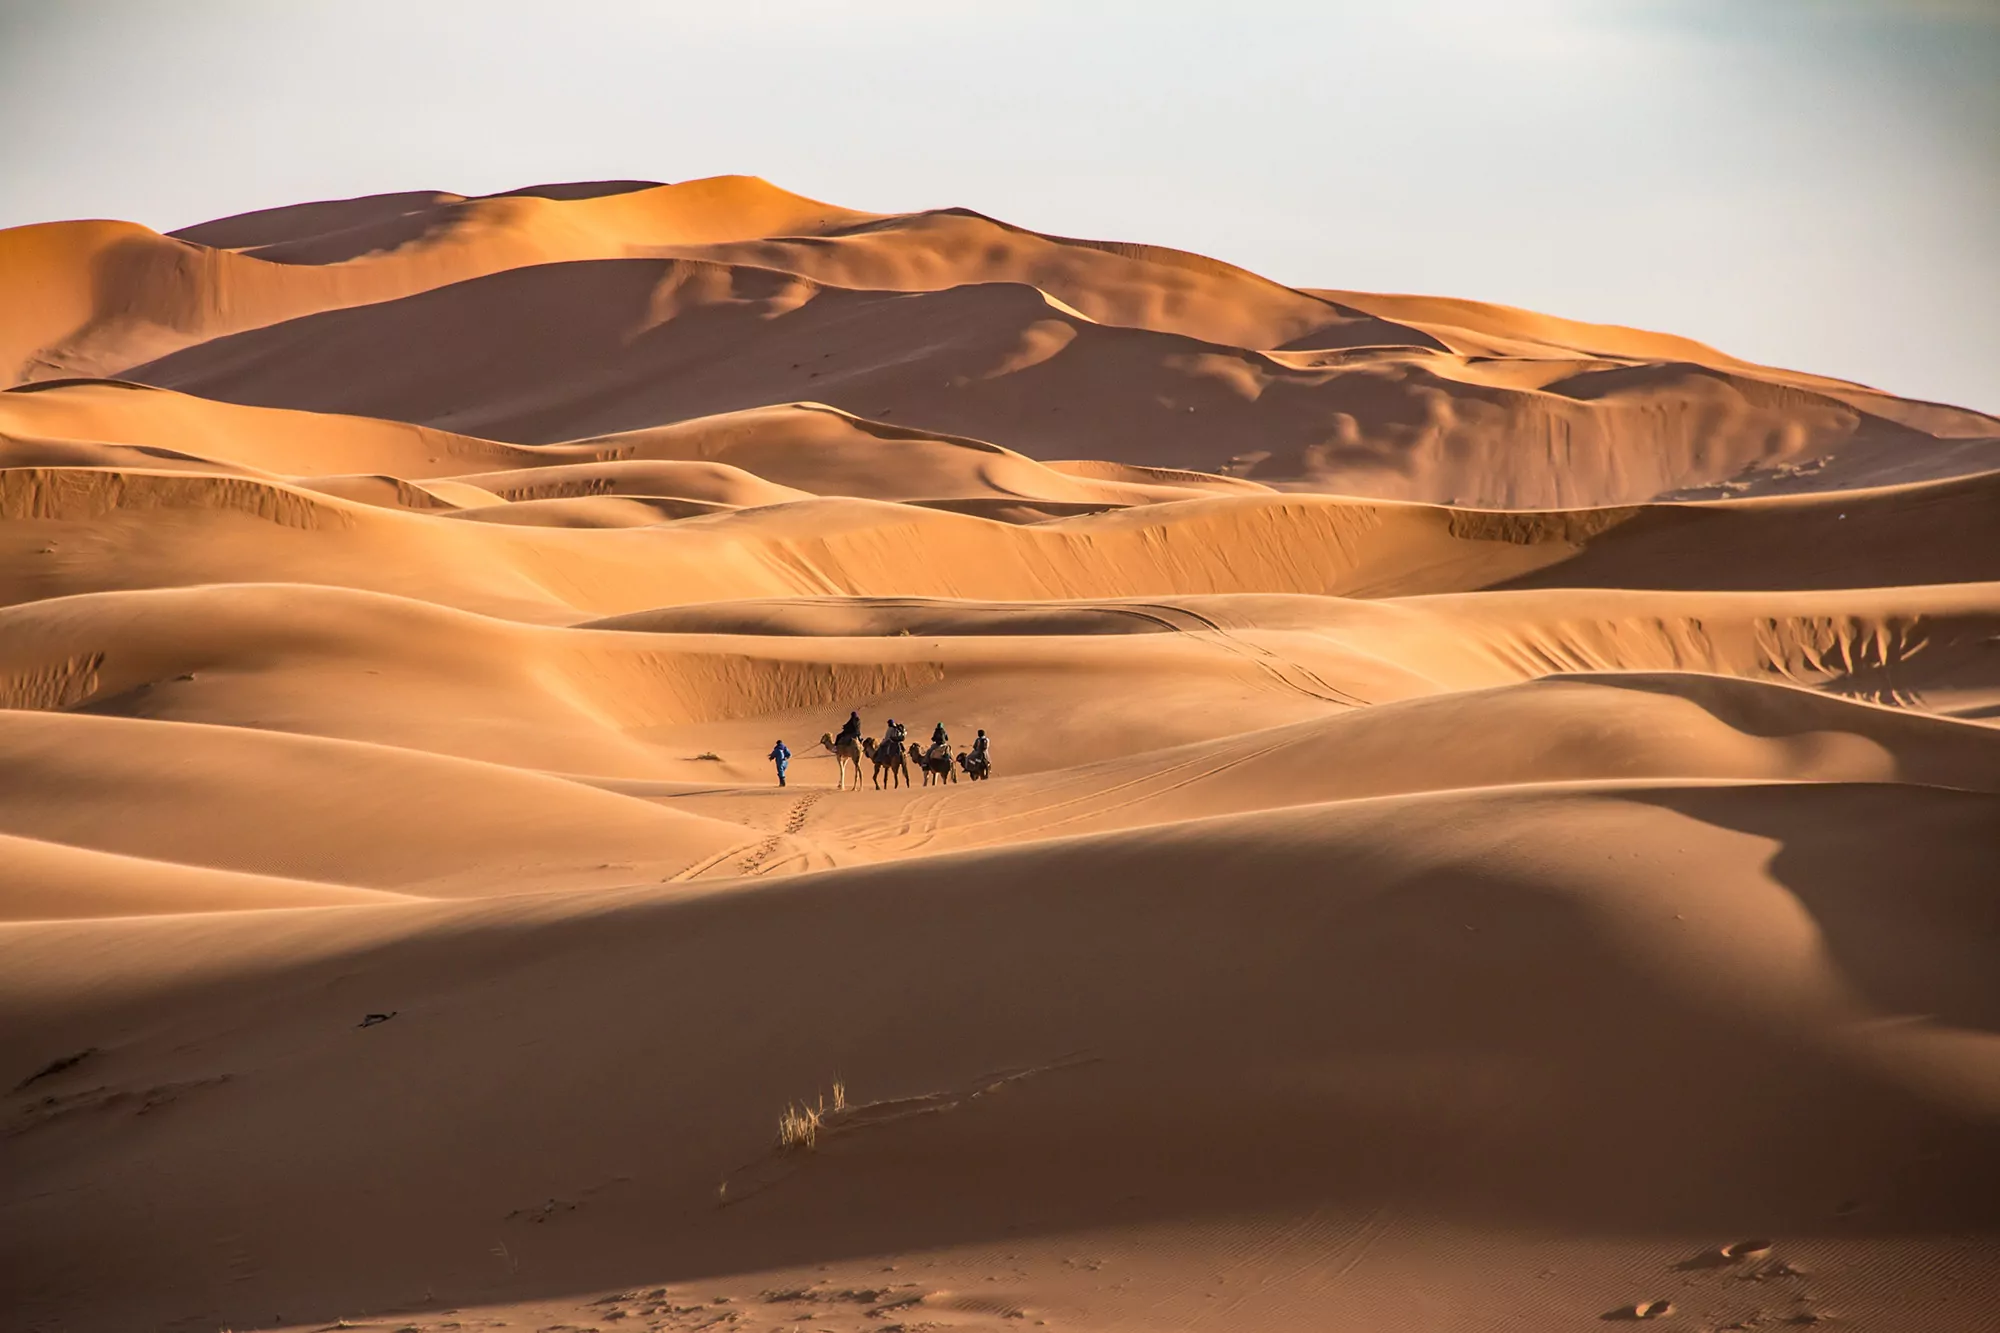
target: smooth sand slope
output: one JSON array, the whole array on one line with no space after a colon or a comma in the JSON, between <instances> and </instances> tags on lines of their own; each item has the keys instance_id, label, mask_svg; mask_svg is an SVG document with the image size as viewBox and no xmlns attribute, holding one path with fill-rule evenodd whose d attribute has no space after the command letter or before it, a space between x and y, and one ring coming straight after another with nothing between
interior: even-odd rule
<instances>
[{"instance_id":1,"label":"smooth sand slope","mask_svg":"<svg viewBox=\"0 0 2000 1333\"><path fill-rule=\"evenodd\" d=\"M1642 1316L1672 1330L1986 1328L2000 1293L2000 422L1646 333L1444 298L1293 289L1200 255L1032 233L961 209L880 216L724 178L542 185L486 198L422 191L281 207L159 234L128 223L69 222L0 233L0 749L0 1322L10 1329L651 1329L1581 1330ZM996 738L993 781L846 777L817 741L847 714ZM764 756L781 736L796 755L782 790Z\"/></svg>"}]
</instances>

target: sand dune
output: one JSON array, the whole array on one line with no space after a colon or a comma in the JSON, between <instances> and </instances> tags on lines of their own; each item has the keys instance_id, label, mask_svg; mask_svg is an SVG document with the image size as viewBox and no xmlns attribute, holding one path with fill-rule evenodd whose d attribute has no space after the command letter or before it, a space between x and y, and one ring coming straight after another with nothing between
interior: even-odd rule
<instances>
[{"instance_id":1,"label":"sand dune","mask_svg":"<svg viewBox=\"0 0 2000 1333\"><path fill-rule=\"evenodd\" d=\"M1284 592L1380 597L1519 586L1746 590L1835 588L1876 579L1893 586L2000 580L1986 531L1999 490L1983 480L1819 498L1513 515L1299 496L1213 496L1016 525L929 507L827 497L718 513L699 506L646 513L614 533L452 521L468 493L445 499L380 483L364 495L349 481L325 491L263 477L125 468L22 467L0 470L0 511L17 520L0 529L0 602L118 589L268 581L352 586L520 619L563 624L669 604L799 595L927 596L1012 600ZM504 484L488 475L474 496Z\"/></svg>"},{"instance_id":2,"label":"sand dune","mask_svg":"<svg viewBox=\"0 0 2000 1333\"><path fill-rule=\"evenodd\" d=\"M1010 718L1009 772L1035 772L1217 737L1255 734L1287 719L1339 718L1345 732L1307 735L1306 749L1345 754L1361 707L1439 696L1469 736L1548 735L1552 721L1493 728L1503 704L1481 692L1559 673L1604 681L1729 676L1759 687L1797 686L1844 698L1977 717L2000 703L1985 659L2000 628L2000 590L1990 585L1877 594L1874 603L1825 595L1530 594L1354 602L1317 598L1212 598L1041 604L832 599L715 603L621 616L570 630L527 626L379 595L303 586L242 586L79 595L0 610L0 685L13 705L264 728L363 740L565 773L757 782L773 729L798 741L848 701L874 714L943 718L956 730L996 715ZM1871 724L1903 715L1866 710L1808 726L1795 717L1808 703L1779 691L1773 719L1739 726L1872 738ZM1420 747L1446 787L1464 776L1455 743ZM1124 676L1159 678L1160 688L1134 699ZM1626 695L1607 705L1614 713L1653 706ZM1734 776L1698 766L1653 775ZM1594 715L1582 727L1606 730L1616 719Z\"/></svg>"},{"instance_id":3,"label":"sand dune","mask_svg":"<svg viewBox=\"0 0 2000 1333\"><path fill-rule=\"evenodd\" d=\"M258 473L310 476L352 471L384 472L415 480L469 471L534 466L543 461L593 461L605 456L595 451L536 451L442 432L407 423L244 409L120 381L55 381L0 395L0 447L18 448L22 441L69 440L128 446L154 458L166 450Z\"/></svg>"},{"instance_id":4,"label":"sand dune","mask_svg":"<svg viewBox=\"0 0 2000 1333\"><path fill-rule=\"evenodd\" d=\"M36 920L122 917L414 901L406 895L342 885L239 872L115 854L35 839L0 834L0 848L9 869L8 885L0 897L0 920Z\"/></svg>"},{"instance_id":5,"label":"sand dune","mask_svg":"<svg viewBox=\"0 0 2000 1333\"><path fill-rule=\"evenodd\" d=\"M160 237L119 223L52 224L0 236L0 266L46 295L16 308L16 379L116 372L236 401L383 416L509 439L543 441L646 428L795 397L1002 444L1033 457L1107 456L1388 498L1513 507L1621 504L1672 492L1758 493L1922 480L1996 469L1995 419L1819 377L1758 367L1690 341L1460 301L1291 289L1216 261L1152 247L1045 237L961 210L870 216L802 199L747 177L665 186L617 182L472 199L420 193L272 210ZM502 357L482 335L496 316L521 323ZM344 365L338 376L298 367Z\"/></svg>"},{"instance_id":6,"label":"sand dune","mask_svg":"<svg viewBox=\"0 0 2000 1333\"><path fill-rule=\"evenodd\" d=\"M1453 352L1483 357L1525 355L1532 360L1586 355L1609 359L1686 363L1738 372L1827 394L1867 411L1946 438L1992 436L1993 417L1951 406L1901 398L1865 386L1793 370L1776 370L1740 360L1691 339L1625 327L1586 323L1508 307L1459 299L1307 289L1315 295L1430 333Z\"/></svg>"},{"instance_id":7,"label":"sand dune","mask_svg":"<svg viewBox=\"0 0 2000 1333\"><path fill-rule=\"evenodd\" d=\"M329 883L448 896L489 892L497 874L524 888L585 878L610 883L671 878L756 839L734 827L508 768L430 757L403 748L289 737L246 728L211 728L104 717L9 712L0 716L7 740L1 782L8 793L0 832L130 856ZM222 838L204 811L229 810L232 832ZM101 818L99 801L120 812L115 822Z\"/></svg>"},{"instance_id":8,"label":"sand dune","mask_svg":"<svg viewBox=\"0 0 2000 1333\"><path fill-rule=\"evenodd\" d=\"M1649 333L1445 298L1291 288L1201 255L1033 233L962 209L864 214L731 178L550 184L479 198L426 190L268 209L160 234L129 223L74 222L0 232L0 789L0 1308L25 1330L903 1327L1284 1330L1586 1328L1670 1301L1663 1328L1976 1329L2000 1303L2000 994L1991 964L2000 792L2000 422ZM847 714L994 740L992 782L845 775L819 740ZM784 1146L780 1113L823 1112Z\"/></svg>"},{"instance_id":9,"label":"sand dune","mask_svg":"<svg viewBox=\"0 0 2000 1333\"><path fill-rule=\"evenodd\" d=\"M547 192L468 199L452 195L398 196L272 212L191 228L172 238L129 223L92 221L52 223L0 231L0 285L29 299L10 302L0 333L0 375L14 383L101 373L215 337L316 312L393 298L525 264L625 255L637 246L744 239L776 233L809 235L870 216L802 199L751 177L724 177L633 192L554 197Z\"/></svg>"},{"instance_id":10,"label":"sand dune","mask_svg":"<svg viewBox=\"0 0 2000 1333\"><path fill-rule=\"evenodd\" d=\"M945 880L925 861L673 901L622 895L457 906L116 923L89 936L91 989L57 959L86 942L73 924L24 932L0 995L16 1065L93 1043L102 1053L42 1083L57 1100L24 1123L43 1160L14 1249L45 1308L90 1292L107 1319L245 1309L415 1309L401 1317L437 1321L425 1288L551 1303L570 1290L632 1292L619 1308L769 1309L760 1290L831 1300L824 1323L912 1297L956 1323L1009 1310L1122 1325L1161 1317L1340 1327L1400 1290L1408 1264L1437 1265L1444 1307L1475 1323L1508 1272L1551 1253L1534 1238L1551 1231L1628 1235L1535 1285L1541 1302L1586 1321L1627 1297L1886 1315L1911 1287L1893 1238L1910 1227L1992 1225L1994 1083L1961 1079L1989 1055L1992 989L1959 933L1983 910L1961 886L1995 847L1993 798L1921 788L1779 785L1462 795L1315 807L967 855ZM1708 1236L1770 1235L1809 1272L1745 1291L1733 1271L1674 1273ZM769 1147L776 1108L824 1086L837 1066L851 1099L812 1161L792 1162ZM1266 1254L1302 1268L1372 1237L1386 1253L1338 1288L1260 1280ZM78 1161L77 1114L118 1097L172 1102ZM210 1234L252 1183L315 1206L277 1211L258 1234L218 1247ZM94 1163L149 1183L70 1208ZM1887 873L1930 887L1913 901L1841 888ZM283 1129L330 1101L353 1109L318 1126L308 1155ZM1982 1296L1938 1284L1931 1319L1975 1316ZM1921 827L1930 837L1892 851L1868 830ZM1924 1027L1870 1020L1915 1009L1942 1016ZM1441 1253L1437 1233L1501 1237ZM23 1000L44 1040L20 1050ZM354 1030L369 1009L399 1014L377 1031ZM338 1278L316 1257L335 1244L348 1256ZM1103 985L1107 958L1144 959ZM273 997L246 1017L237 996Z\"/></svg>"},{"instance_id":11,"label":"sand dune","mask_svg":"<svg viewBox=\"0 0 2000 1333\"><path fill-rule=\"evenodd\" d=\"M1408 347L1269 352L1092 320L1036 286L996 281L913 293L832 287L780 270L675 260L619 260L522 267L404 299L320 314L214 341L122 373L134 379L235 402L390 417L509 440L552 443L749 408L779 398L818 399L860 416L922 423L1043 458L1089 456L1243 475L1353 494L1522 508L1616 504L1832 459L1858 474L1894 453L1907 480L1996 467L2000 424L1976 440L1941 439L1827 394L1689 362L1501 361ZM500 355L477 334L501 318L521 324Z\"/></svg>"}]
</instances>

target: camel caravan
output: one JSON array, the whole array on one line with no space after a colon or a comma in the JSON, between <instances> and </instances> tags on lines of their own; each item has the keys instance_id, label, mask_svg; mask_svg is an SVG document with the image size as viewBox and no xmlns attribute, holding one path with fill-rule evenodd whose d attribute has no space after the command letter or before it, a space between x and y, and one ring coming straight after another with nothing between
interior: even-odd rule
<instances>
[{"instance_id":1,"label":"camel caravan","mask_svg":"<svg viewBox=\"0 0 2000 1333\"><path fill-rule=\"evenodd\" d=\"M991 775L990 740L981 728L969 751L953 752L950 739L942 723L935 725L928 747L909 740L906 727L889 718L882 738L862 737L859 713L852 713L838 735L823 734L819 744L837 759L837 788L845 791L849 765L853 770L856 791L860 789L864 759L872 766L872 779L876 789L910 786L912 766L922 773L924 785L957 781L961 771L969 781L988 780ZM784 769L780 762L779 783L784 785ZM772 754L785 749L782 740Z\"/></svg>"}]
</instances>

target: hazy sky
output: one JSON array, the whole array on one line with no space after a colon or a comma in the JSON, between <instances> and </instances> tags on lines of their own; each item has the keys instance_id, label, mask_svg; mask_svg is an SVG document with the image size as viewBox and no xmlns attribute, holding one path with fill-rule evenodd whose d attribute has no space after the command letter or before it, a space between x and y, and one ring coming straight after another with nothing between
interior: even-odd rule
<instances>
[{"instance_id":1,"label":"hazy sky","mask_svg":"<svg viewBox=\"0 0 2000 1333\"><path fill-rule=\"evenodd\" d=\"M849 207L886 211L961 204L1042 231L1169 244L1226 258L1292 284L1444 293L1683 333L1748 357L2000 413L2000 0L1373 0L1288 4L1052 3L639 3L382 0L0 1L0 226L89 215L133 219L163 230L260 206L420 187L479 194L542 181L619 177L675 180L740 171Z\"/></svg>"}]
</instances>

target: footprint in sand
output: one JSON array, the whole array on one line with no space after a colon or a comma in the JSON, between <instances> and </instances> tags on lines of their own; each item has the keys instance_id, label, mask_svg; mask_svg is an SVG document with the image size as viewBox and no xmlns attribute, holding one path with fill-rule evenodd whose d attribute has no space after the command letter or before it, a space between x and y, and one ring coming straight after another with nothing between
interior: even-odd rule
<instances>
[{"instance_id":1,"label":"footprint in sand","mask_svg":"<svg viewBox=\"0 0 2000 1333\"><path fill-rule=\"evenodd\" d=\"M1756 1238L1729 1243L1714 1249L1704 1251L1674 1266L1680 1271L1690 1271L1723 1268L1763 1259L1770 1254L1773 1243L1770 1239Z\"/></svg>"},{"instance_id":2,"label":"footprint in sand","mask_svg":"<svg viewBox=\"0 0 2000 1333\"><path fill-rule=\"evenodd\" d=\"M812 808L822 797L824 793L814 792L806 795L796 802L788 814L782 833L769 836L738 861L739 872L746 874L756 873L780 847L782 837L795 835L802 831Z\"/></svg>"},{"instance_id":3,"label":"footprint in sand","mask_svg":"<svg viewBox=\"0 0 2000 1333\"><path fill-rule=\"evenodd\" d=\"M1671 1300L1657 1299L1619 1307L1600 1317L1608 1321L1624 1321L1651 1320L1665 1317L1674 1313L1675 1307Z\"/></svg>"},{"instance_id":4,"label":"footprint in sand","mask_svg":"<svg viewBox=\"0 0 2000 1333\"><path fill-rule=\"evenodd\" d=\"M796 834L802 830L812 808L822 797L822 793L815 792L807 795L795 804L787 819L785 831L788 835Z\"/></svg>"}]
</instances>

